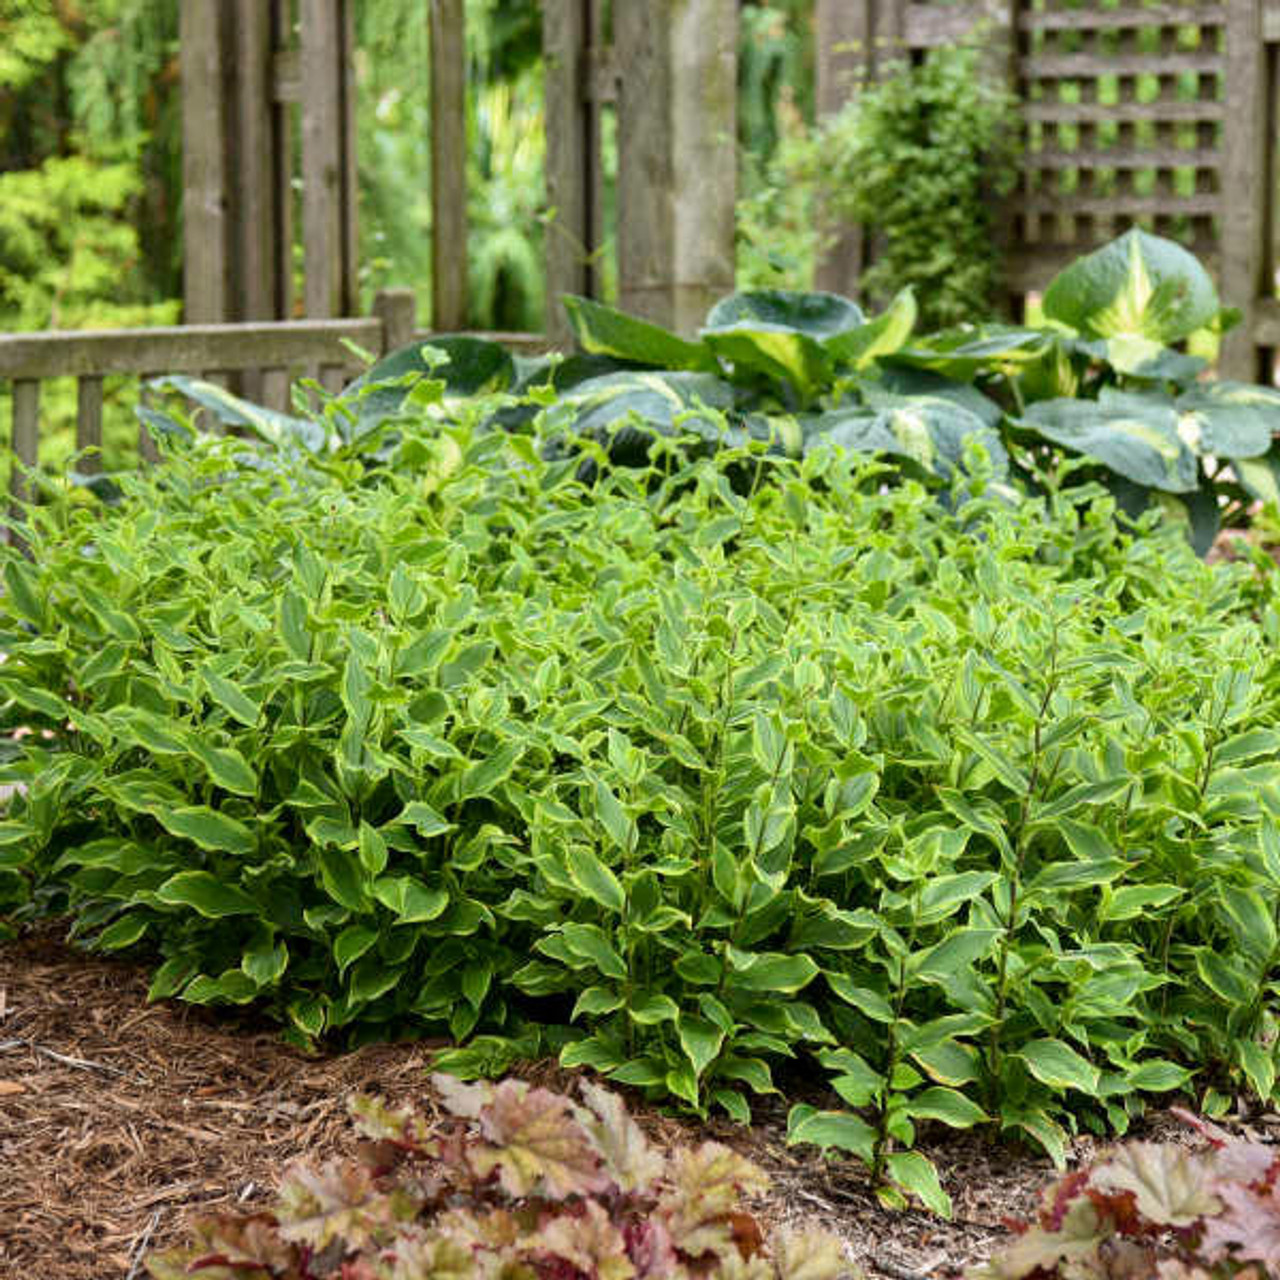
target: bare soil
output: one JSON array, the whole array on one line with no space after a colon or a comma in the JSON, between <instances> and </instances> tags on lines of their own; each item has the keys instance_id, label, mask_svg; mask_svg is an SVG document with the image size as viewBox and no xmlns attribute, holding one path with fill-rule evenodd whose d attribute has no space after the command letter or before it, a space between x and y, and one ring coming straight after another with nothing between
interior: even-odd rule
<instances>
[{"instance_id":1,"label":"bare soil","mask_svg":"<svg viewBox=\"0 0 1280 1280\"><path fill-rule=\"evenodd\" d=\"M66 944L55 927L44 926L0 947L0 1276L63 1280L140 1280L148 1251L183 1241L196 1216L269 1204L283 1167L300 1157L316 1164L354 1149L346 1102L356 1092L376 1092L396 1104L434 1109L427 1069L433 1042L388 1045L311 1057L284 1044L269 1027L248 1017L225 1016L173 1002L146 1003L147 971L134 962L85 955ZM880 1206L858 1166L785 1146L785 1103L762 1104L750 1129L717 1120L701 1126L662 1115L630 1096L631 1106L655 1140L670 1143L716 1138L742 1150L771 1174L773 1189L755 1208L765 1222L822 1226L840 1233L863 1271L901 1280L948 1276L985 1257L1006 1238L1005 1218L1028 1215L1053 1172L1046 1159L971 1135L927 1135L922 1149L936 1162L956 1208L948 1223L922 1211L891 1212ZM552 1088L570 1089L573 1076L543 1063L523 1073ZM1088 1160L1096 1148L1080 1139L1072 1158Z\"/></svg>"}]
</instances>

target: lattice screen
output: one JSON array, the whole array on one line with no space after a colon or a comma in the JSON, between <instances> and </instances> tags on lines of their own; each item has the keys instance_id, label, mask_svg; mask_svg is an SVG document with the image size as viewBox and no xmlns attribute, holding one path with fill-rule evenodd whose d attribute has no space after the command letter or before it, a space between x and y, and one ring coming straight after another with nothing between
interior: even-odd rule
<instances>
[{"instance_id":1,"label":"lattice screen","mask_svg":"<svg viewBox=\"0 0 1280 1280\"><path fill-rule=\"evenodd\" d=\"M1222 193L1221 175L1227 5L1186 0L1152 4L1149 0L1119 0L1089 5L1063 0L1017 0L1014 24L1016 86L1025 103L1026 149L1021 185L1010 202L1011 236L1018 261L1017 275L1027 282L1135 224L1178 240L1212 262L1216 255Z\"/></svg>"}]
</instances>

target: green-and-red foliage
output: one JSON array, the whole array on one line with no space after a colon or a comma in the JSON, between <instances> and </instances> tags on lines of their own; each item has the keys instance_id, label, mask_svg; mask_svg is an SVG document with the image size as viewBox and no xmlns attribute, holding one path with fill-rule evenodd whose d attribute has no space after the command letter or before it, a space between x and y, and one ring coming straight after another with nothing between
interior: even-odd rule
<instances>
[{"instance_id":1,"label":"green-and-red foliage","mask_svg":"<svg viewBox=\"0 0 1280 1280\"><path fill-rule=\"evenodd\" d=\"M472 1086L438 1075L434 1081L450 1117L432 1126L410 1111L391 1111L375 1099L359 1098L351 1106L364 1136L356 1160L329 1163L318 1171L299 1164L286 1173L274 1212L218 1216L199 1225L193 1245L151 1258L147 1266L155 1280L199 1275L206 1280L288 1280L426 1280L427 1276L516 1280L642 1280L724 1277L736 1280L831 1280L853 1273L836 1238L821 1232L781 1233L769 1238L740 1198L768 1186L764 1172L732 1150L716 1143L664 1153L651 1146L616 1094L588 1082L581 1085L583 1103L515 1080Z\"/></svg>"}]
</instances>

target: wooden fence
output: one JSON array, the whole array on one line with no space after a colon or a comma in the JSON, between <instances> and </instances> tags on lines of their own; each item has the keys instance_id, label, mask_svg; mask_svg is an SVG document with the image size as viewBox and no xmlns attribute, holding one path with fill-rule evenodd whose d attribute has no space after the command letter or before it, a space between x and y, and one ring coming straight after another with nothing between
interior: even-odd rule
<instances>
[{"instance_id":1,"label":"wooden fence","mask_svg":"<svg viewBox=\"0 0 1280 1280\"><path fill-rule=\"evenodd\" d=\"M314 378L329 390L336 390L363 368L346 343L352 343L376 357L415 341L429 342L433 332L415 328L416 299L409 289L381 291L367 318L180 326L102 331L48 332L0 336L0 379L12 380L12 454L18 463L11 480L11 491L17 499L28 495L24 472L39 463L41 386L46 380L71 377L77 381L77 451L87 451L80 469L89 475L101 469L104 378L115 375L132 375L145 379L168 373L219 379L250 372L260 379L261 403L280 410L288 410L291 384L299 376ZM546 341L536 334L481 334L527 354L547 349ZM138 451L143 460L155 459L155 447L145 426L138 428Z\"/></svg>"},{"instance_id":2,"label":"wooden fence","mask_svg":"<svg viewBox=\"0 0 1280 1280\"><path fill-rule=\"evenodd\" d=\"M1224 344L1220 370L1231 377L1271 380L1280 339L1280 307L1274 296L1279 227L1275 209L1277 101L1280 90L1280 0L1118 0L1105 6L1066 0L818 0L818 86L820 111L833 112L892 59L919 58L932 47L966 38L978 28L988 73L1012 85L1022 102L1025 148L1018 188L1000 210L1012 291L1019 296L1042 289L1062 265L1136 223L1180 240L1204 258L1216 274L1224 300L1243 309L1245 322ZM851 230L825 264L823 284L847 292L855 283L868 247L864 237Z\"/></svg>"}]
</instances>

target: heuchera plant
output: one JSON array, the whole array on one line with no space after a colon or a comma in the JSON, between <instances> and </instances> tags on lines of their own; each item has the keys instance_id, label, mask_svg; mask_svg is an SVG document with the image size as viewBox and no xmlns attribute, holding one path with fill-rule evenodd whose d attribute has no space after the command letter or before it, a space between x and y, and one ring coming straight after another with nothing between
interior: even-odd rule
<instances>
[{"instance_id":1,"label":"heuchera plant","mask_svg":"<svg viewBox=\"0 0 1280 1280\"><path fill-rule=\"evenodd\" d=\"M584 1104L517 1080L471 1086L438 1074L433 1082L451 1118L433 1127L410 1111L391 1111L374 1098L357 1098L351 1108L365 1137L355 1161L329 1163L319 1172L298 1164L285 1175L275 1212L213 1218L198 1226L194 1245L152 1257L147 1265L155 1280L201 1275L206 1280L306 1280L339 1276L344 1280L424 1280L428 1277L501 1277L505 1280L628 1280L729 1277L735 1280L831 1280L854 1273L835 1237L822 1232L780 1233L769 1239L739 1199L767 1187L764 1172L731 1149L711 1142L667 1154L654 1149L616 1095L585 1080L580 1087Z\"/></svg>"},{"instance_id":2,"label":"heuchera plant","mask_svg":"<svg viewBox=\"0 0 1280 1280\"><path fill-rule=\"evenodd\" d=\"M1101 1280L1105 1277L1159 1277L1163 1280L1199 1280L1210 1277L1246 1277L1257 1280L1280 1273L1280 1150L1270 1145L1233 1140L1223 1130L1178 1108L1174 1112L1208 1139L1209 1149L1195 1152L1175 1143L1131 1143L1090 1168L1073 1173L1046 1191L1039 1214L1033 1223L1011 1223L1019 1237L1003 1254L967 1273L968 1280L1019 1280L1034 1275L1039 1280Z\"/></svg>"}]
</instances>

